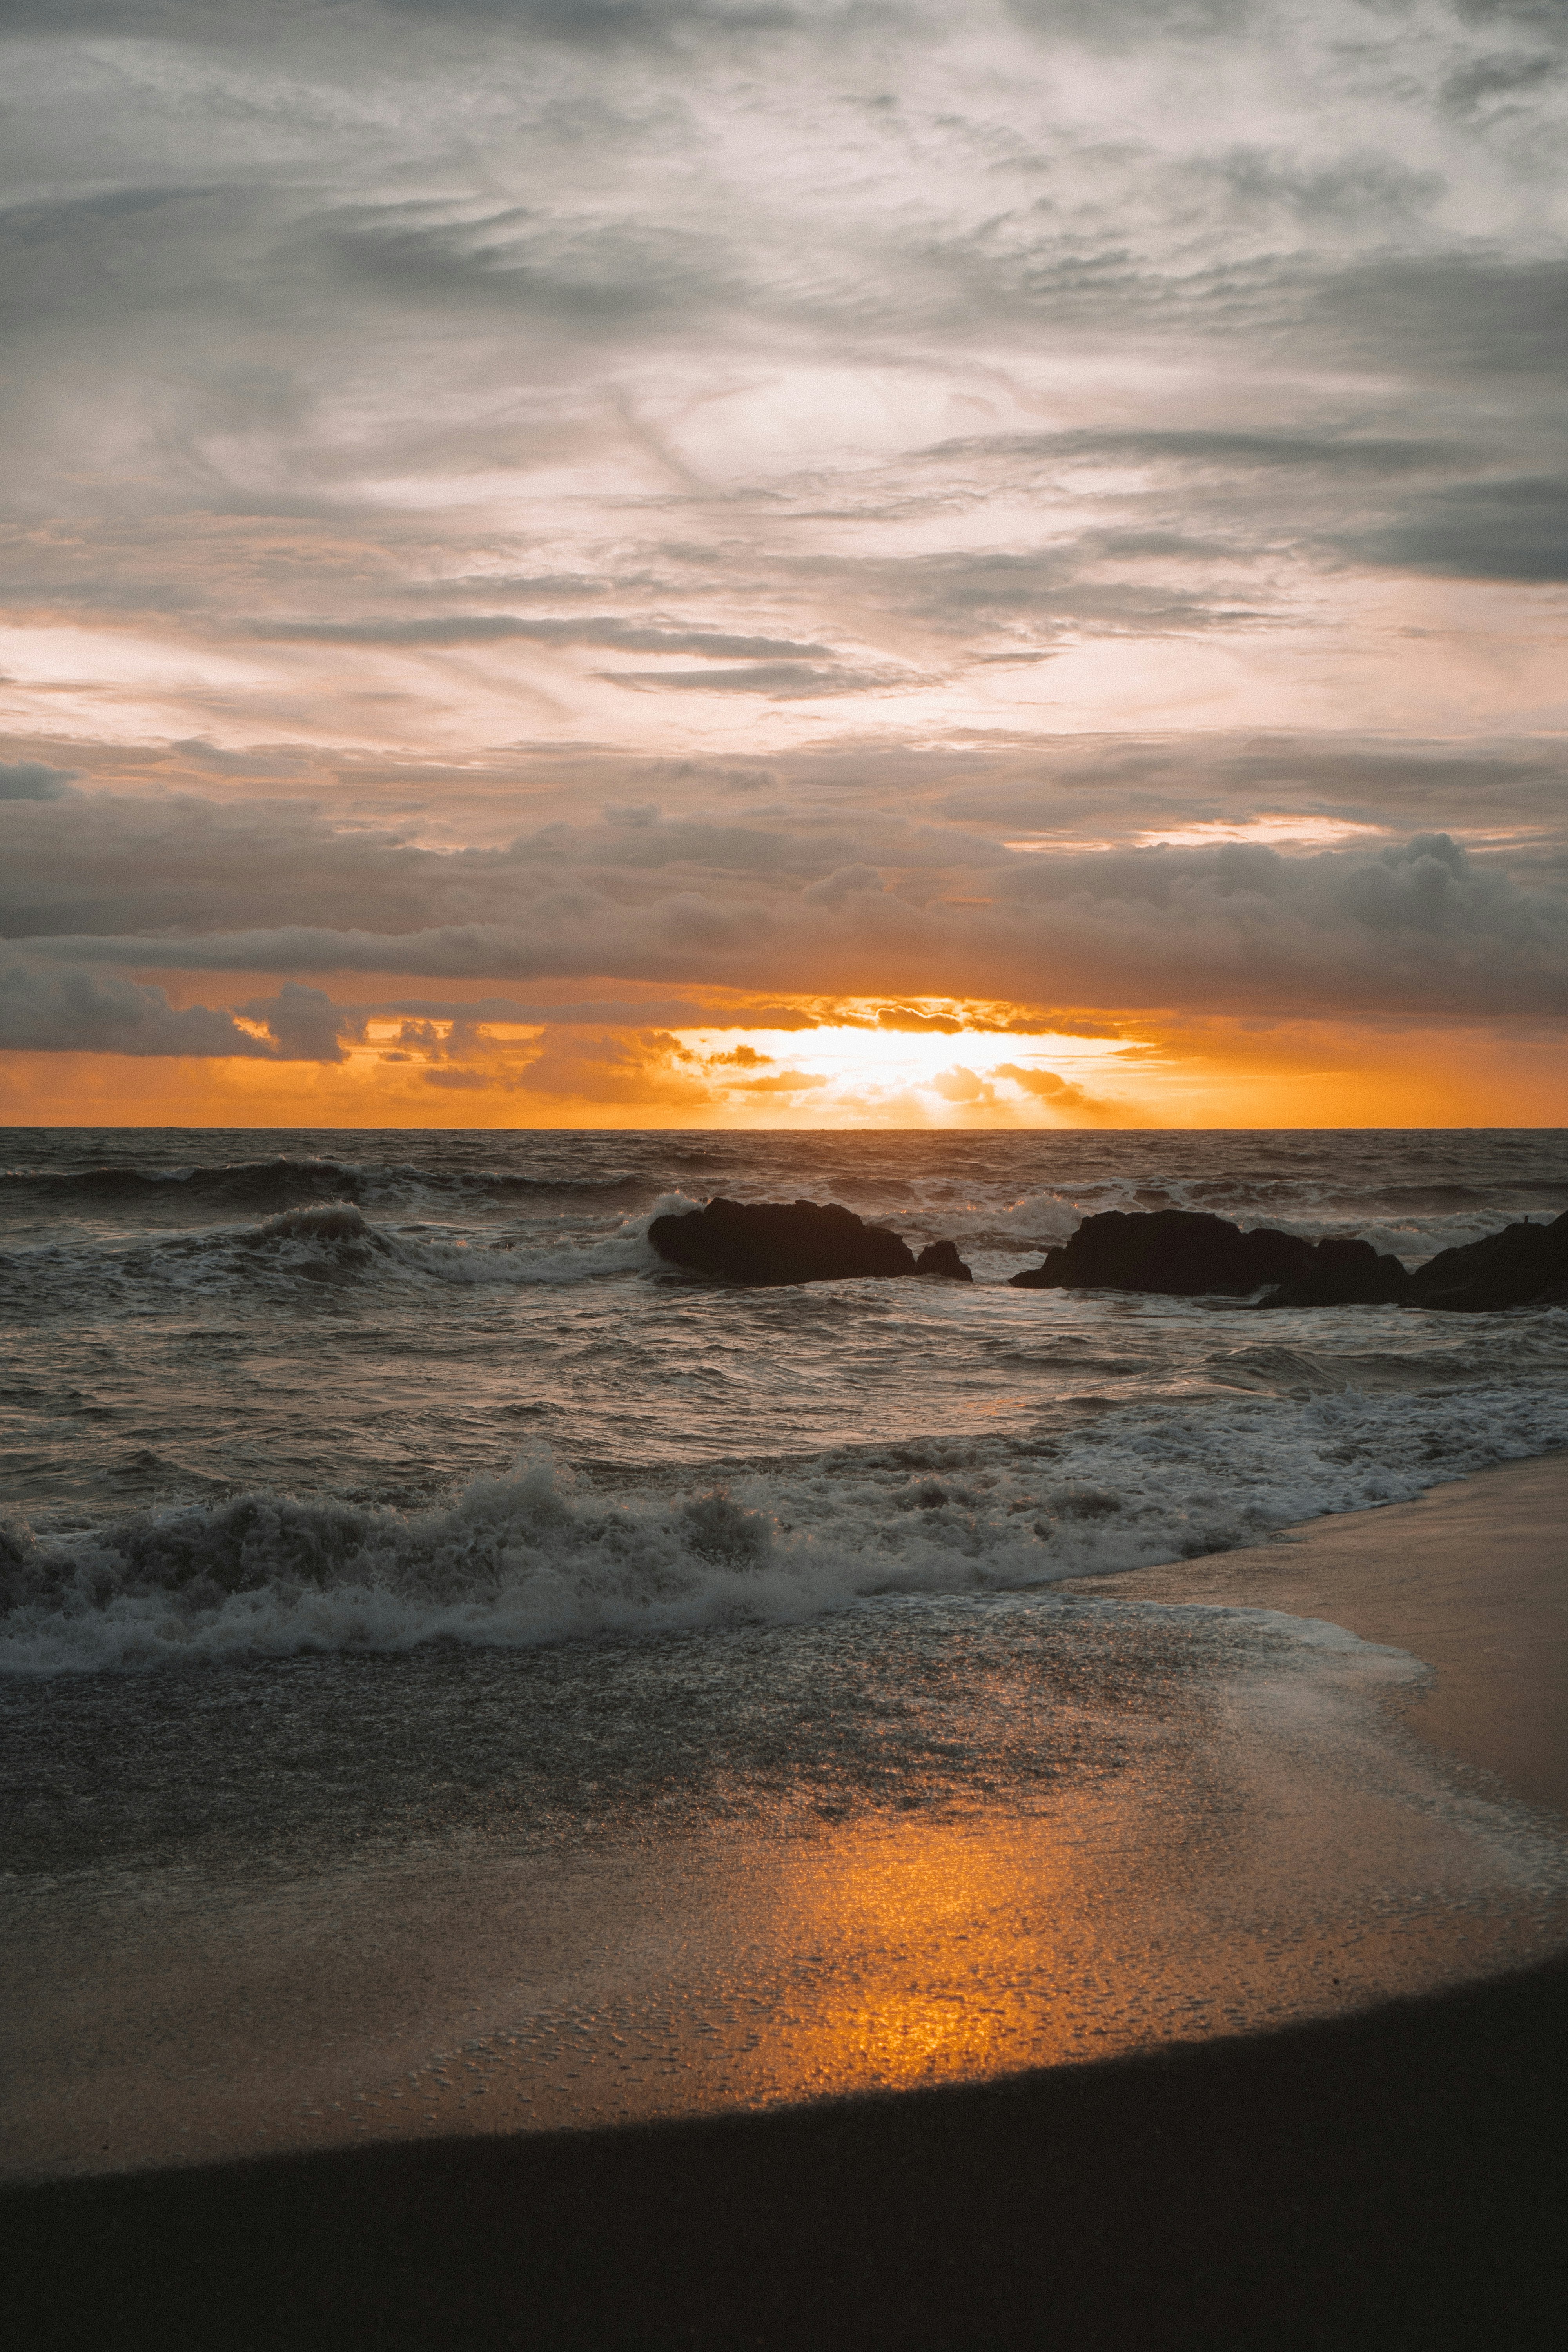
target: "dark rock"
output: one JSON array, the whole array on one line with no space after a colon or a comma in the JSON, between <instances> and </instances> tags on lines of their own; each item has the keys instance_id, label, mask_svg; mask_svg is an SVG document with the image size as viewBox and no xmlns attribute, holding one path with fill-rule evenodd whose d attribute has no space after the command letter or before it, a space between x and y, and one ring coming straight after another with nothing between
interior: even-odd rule
<instances>
[{"instance_id":1,"label":"dark rock","mask_svg":"<svg viewBox=\"0 0 1568 2352\"><path fill-rule=\"evenodd\" d=\"M867 1224L844 1206L805 1202L742 1204L718 1196L699 1211L657 1217L647 1231L651 1244L667 1262L707 1276L755 1284L782 1285L858 1276L910 1276L916 1272L916 1259L905 1243L888 1228Z\"/></svg>"},{"instance_id":2,"label":"dark rock","mask_svg":"<svg viewBox=\"0 0 1568 2352\"><path fill-rule=\"evenodd\" d=\"M1392 1255L1380 1254L1365 1240L1331 1237L1321 1240L1310 1252L1310 1263L1300 1276L1287 1281L1258 1304L1265 1308L1398 1303L1405 1297L1411 1278L1401 1261Z\"/></svg>"},{"instance_id":3,"label":"dark rock","mask_svg":"<svg viewBox=\"0 0 1568 2352\"><path fill-rule=\"evenodd\" d=\"M1516 1223L1478 1242L1441 1252L1410 1276L1408 1303L1426 1308L1468 1312L1501 1311L1522 1304L1568 1304L1568 1215L1567 1212L1549 1224Z\"/></svg>"},{"instance_id":4,"label":"dark rock","mask_svg":"<svg viewBox=\"0 0 1568 2352\"><path fill-rule=\"evenodd\" d=\"M1328 1239L1316 1244L1266 1226L1247 1232L1213 1214L1168 1210L1147 1213L1111 1212L1086 1219L1065 1246L1048 1251L1042 1265L1013 1276L1013 1287L1115 1288L1170 1296L1246 1296L1270 1287L1263 1307L1393 1303L1405 1296L1408 1276L1400 1262L1355 1239Z\"/></svg>"},{"instance_id":5,"label":"dark rock","mask_svg":"<svg viewBox=\"0 0 1568 2352\"><path fill-rule=\"evenodd\" d=\"M1246 1234L1230 1222L1211 1214L1169 1210L1148 1213L1109 1212L1085 1220L1066 1245L1048 1251L1041 1266L1013 1276L1013 1287L1102 1287L1175 1296L1218 1295L1246 1296L1261 1287L1305 1276L1312 1260L1311 1244L1268 1227Z\"/></svg>"},{"instance_id":6,"label":"dark rock","mask_svg":"<svg viewBox=\"0 0 1568 2352\"><path fill-rule=\"evenodd\" d=\"M915 1273L921 1276L934 1276L963 1282L973 1282L973 1270L960 1258L955 1244L949 1239L931 1244L921 1250L915 1263Z\"/></svg>"},{"instance_id":7,"label":"dark rock","mask_svg":"<svg viewBox=\"0 0 1568 2352\"><path fill-rule=\"evenodd\" d=\"M1053 1248L1047 1254L1041 1266L1025 1269L1009 1278L1009 1286L1026 1288L1041 1288L1065 1286L1059 1278L1055 1263L1061 1259L1063 1253L1060 1248Z\"/></svg>"}]
</instances>

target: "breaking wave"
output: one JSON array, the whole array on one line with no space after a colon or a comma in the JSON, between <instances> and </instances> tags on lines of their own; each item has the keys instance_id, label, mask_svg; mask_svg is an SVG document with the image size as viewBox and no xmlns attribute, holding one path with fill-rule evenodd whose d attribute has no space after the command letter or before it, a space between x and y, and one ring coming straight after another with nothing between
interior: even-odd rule
<instances>
[{"instance_id":1,"label":"breaking wave","mask_svg":"<svg viewBox=\"0 0 1568 2352\"><path fill-rule=\"evenodd\" d=\"M99 1301L149 1286L225 1296L238 1286L274 1291L352 1286L376 1280L451 1286L562 1283L656 1271L663 1265L646 1240L653 1216L694 1206L684 1195L671 1194L597 1238L457 1236L416 1227L392 1228L372 1222L353 1201L331 1199L281 1209L251 1227L213 1227L115 1244L75 1242L0 1252L0 1272L21 1307L30 1299L56 1314L75 1292L89 1293Z\"/></svg>"},{"instance_id":2,"label":"breaking wave","mask_svg":"<svg viewBox=\"0 0 1568 2352\"><path fill-rule=\"evenodd\" d=\"M1444 1139L1406 1139L1405 1171L1391 1171L1389 1149L1336 1139L1332 1150L1281 1147L1277 1138L1227 1139L1229 1167L1191 1168L1191 1139L1146 1139L1125 1168L1109 1165L1103 1147L1009 1139L1005 1150L977 1139L914 1159L891 1149L868 1155L862 1139L807 1135L727 1150L689 1139L615 1138L610 1149L574 1154L564 1139L462 1139L447 1146L420 1138L412 1152L297 1151L190 1164L107 1158L99 1165L15 1166L0 1172L0 1223L79 1218L136 1231L193 1227L348 1202L376 1219L418 1216L469 1222L479 1234L528 1225L605 1225L647 1209L658 1193L722 1189L741 1198L839 1198L871 1220L890 1222L916 1244L941 1236L1013 1263L1068 1238L1085 1215L1173 1208L1220 1213L1247 1227L1268 1223L1311 1239L1355 1232L1410 1263L1493 1231L1513 1216L1556 1213L1568 1205L1568 1180L1527 1161L1507 1137L1468 1149L1478 1164L1460 1172Z\"/></svg>"},{"instance_id":3,"label":"breaking wave","mask_svg":"<svg viewBox=\"0 0 1568 2352\"><path fill-rule=\"evenodd\" d=\"M1064 1436L951 1438L834 1452L692 1488L655 1481L606 1496L539 1453L424 1511L257 1490L219 1502L172 1503L79 1531L37 1537L18 1520L0 1528L0 1670L42 1675L349 1650L398 1652L433 1640L497 1646L749 1622L800 1621L876 1594L996 1591L1233 1549L1315 1516L1400 1500L1490 1464L1568 1446L1568 1397L1470 1389L1463 1396L1350 1394L1247 1395L1215 1408L1114 1414Z\"/></svg>"}]
</instances>

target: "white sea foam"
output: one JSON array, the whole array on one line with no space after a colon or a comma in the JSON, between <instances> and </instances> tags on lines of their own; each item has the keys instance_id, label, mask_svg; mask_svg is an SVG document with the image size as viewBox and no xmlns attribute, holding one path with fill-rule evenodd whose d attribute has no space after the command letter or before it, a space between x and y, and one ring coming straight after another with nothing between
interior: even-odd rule
<instances>
[{"instance_id":1,"label":"white sea foam","mask_svg":"<svg viewBox=\"0 0 1568 2352\"><path fill-rule=\"evenodd\" d=\"M43 1674L330 1650L401 1651L437 1639L500 1646L742 1622L796 1622L873 1593L990 1591L1234 1548L1295 1520L1412 1497L1431 1485L1490 1463L1568 1444L1568 1402L1561 1394L1470 1390L1463 1395L1255 1395L1200 1410L1163 1407L1107 1416L1065 1438L950 1438L845 1451L679 1489L654 1480L606 1497L538 1453L504 1476L477 1478L445 1506L416 1512L257 1492L217 1503L171 1505L37 1542L20 1523L0 1533L0 1669Z\"/></svg>"},{"instance_id":2,"label":"white sea foam","mask_svg":"<svg viewBox=\"0 0 1568 2352\"><path fill-rule=\"evenodd\" d=\"M875 1592L981 1592L1245 1542L1277 1525L1401 1496L1486 1462L1568 1444L1568 1319L1553 1309L1469 1318L1370 1308L1258 1315L1233 1303L1012 1291L992 1286L1100 1209L1196 1208L1306 1234L1354 1229L1408 1255L1568 1201L1560 1143L1552 1138L1292 1136L233 1137L12 1140L13 1177L0 1181L0 1282L14 1325L15 1497L36 1509L40 1536L9 1545L3 1657L22 1672L456 1640L500 1644L812 1614ZM652 1217L697 1206L696 1188L747 1198L838 1198L918 1242L952 1234L982 1279L972 1286L873 1283L721 1292L676 1276L647 1242ZM521 1427L551 1439L581 1482L535 1458L499 1480Z\"/></svg>"}]
</instances>

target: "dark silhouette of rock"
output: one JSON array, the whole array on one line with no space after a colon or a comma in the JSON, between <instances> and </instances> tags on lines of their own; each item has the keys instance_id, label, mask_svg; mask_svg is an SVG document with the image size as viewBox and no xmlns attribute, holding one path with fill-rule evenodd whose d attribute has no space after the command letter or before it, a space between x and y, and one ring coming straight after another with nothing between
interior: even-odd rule
<instances>
[{"instance_id":1,"label":"dark silhouette of rock","mask_svg":"<svg viewBox=\"0 0 1568 2352\"><path fill-rule=\"evenodd\" d=\"M1393 1303L1404 1297L1408 1277L1401 1263L1359 1240L1331 1239L1314 1244L1267 1226L1247 1232L1213 1214L1168 1210L1147 1213L1110 1212L1087 1219L1066 1244L1047 1252L1044 1264L1011 1278L1016 1287L1113 1288L1171 1296L1211 1295L1246 1297L1267 1287L1263 1307Z\"/></svg>"},{"instance_id":2,"label":"dark silhouette of rock","mask_svg":"<svg viewBox=\"0 0 1568 2352\"><path fill-rule=\"evenodd\" d=\"M1086 1219L1066 1244L1047 1251L1043 1263L1011 1278L1021 1288L1102 1288L1171 1296L1253 1296L1263 1309L1396 1303L1452 1311L1500 1311L1526 1303L1568 1305L1568 1212L1550 1224L1514 1223L1481 1241L1442 1253L1411 1275L1398 1260L1361 1239L1328 1238L1314 1244L1267 1226L1248 1232L1216 1215L1163 1209L1150 1213L1110 1212ZM916 1256L899 1235L837 1205L795 1202L738 1203L718 1196L700 1210L657 1218L648 1239L668 1263L712 1277L753 1284L783 1285L858 1276L933 1276L962 1281L973 1280L952 1240L930 1244Z\"/></svg>"},{"instance_id":3,"label":"dark silhouette of rock","mask_svg":"<svg viewBox=\"0 0 1568 2352\"><path fill-rule=\"evenodd\" d=\"M710 1276L753 1284L783 1285L867 1276L885 1277L910 1276L921 1271L972 1279L952 1243L934 1244L917 1259L901 1238L887 1228L868 1224L842 1205L806 1202L740 1203L718 1196L700 1210L655 1218L647 1234L652 1246L669 1263Z\"/></svg>"},{"instance_id":4,"label":"dark silhouette of rock","mask_svg":"<svg viewBox=\"0 0 1568 2352\"><path fill-rule=\"evenodd\" d=\"M1059 1249L1051 1249L1040 1266L1025 1269L1009 1278L1009 1286L1026 1288L1040 1288L1066 1286L1059 1279L1053 1266L1053 1261L1059 1259L1062 1254Z\"/></svg>"},{"instance_id":5,"label":"dark silhouette of rock","mask_svg":"<svg viewBox=\"0 0 1568 2352\"><path fill-rule=\"evenodd\" d=\"M1268 1227L1244 1234L1235 1223L1212 1214L1168 1210L1146 1213L1110 1211L1085 1220L1066 1245L1048 1251L1042 1265L1013 1276L1013 1287L1103 1287L1177 1296L1209 1294L1246 1296L1266 1285L1305 1276L1313 1256L1310 1244Z\"/></svg>"},{"instance_id":6,"label":"dark silhouette of rock","mask_svg":"<svg viewBox=\"0 0 1568 2352\"><path fill-rule=\"evenodd\" d=\"M1568 1304L1568 1212L1546 1225L1518 1222L1478 1242L1441 1252L1410 1276L1408 1303L1426 1308L1467 1312L1501 1311L1523 1304Z\"/></svg>"},{"instance_id":7,"label":"dark silhouette of rock","mask_svg":"<svg viewBox=\"0 0 1568 2352\"><path fill-rule=\"evenodd\" d=\"M934 1276L963 1282L973 1282L973 1270L960 1258L955 1244L949 1239L930 1244L921 1250L915 1263L915 1273L921 1276Z\"/></svg>"},{"instance_id":8,"label":"dark silhouette of rock","mask_svg":"<svg viewBox=\"0 0 1568 2352\"><path fill-rule=\"evenodd\" d=\"M1402 1262L1391 1255L1380 1255L1370 1243L1361 1239L1324 1238L1310 1250L1309 1265L1299 1276L1287 1281L1257 1304L1265 1308L1400 1303L1406 1297L1411 1278Z\"/></svg>"}]
</instances>

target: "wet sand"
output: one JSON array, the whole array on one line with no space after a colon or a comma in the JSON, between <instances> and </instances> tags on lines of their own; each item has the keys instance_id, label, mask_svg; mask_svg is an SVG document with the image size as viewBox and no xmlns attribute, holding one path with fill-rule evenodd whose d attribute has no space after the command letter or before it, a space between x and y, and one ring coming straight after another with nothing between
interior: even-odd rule
<instances>
[{"instance_id":1,"label":"wet sand","mask_svg":"<svg viewBox=\"0 0 1568 2352\"><path fill-rule=\"evenodd\" d=\"M367 2147L18 2189L0 2200L15 2257L0 2292L22 2345L702 2345L1422 2346L1555 2342L1565 2277L1561 2232L1568 1969L1559 1962L1349 2018L986 2084L835 2102L780 2113ZM1400 1683L1382 1700L1486 1788L1563 1808L1568 1459L1511 1466L1394 1508L1318 1524L1255 1550L1086 1585L1164 1604L1270 1608L1321 1617L1415 1654L1435 1669L1424 1687Z\"/></svg>"},{"instance_id":2,"label":"wet sand","mask_svg":"<svg viewBox=\"0 0 1568 2352\"><path fill-rule=\"evenodd\" d=\"M1173 1602L1266 1607L1339 1623L1366 1640L1408 1651L1435 1669L1425 1686L1396 1698L1413 1730L1431 1746L1478 1769L1527 1801L1568 1813L1568 1455L1503 1466L1433 1490L1415 1503L1327 1518L1282 1534L1262 1547L1115 1577L1076 1580L1060 1591Z\"/></svg>"}]
</instances>

